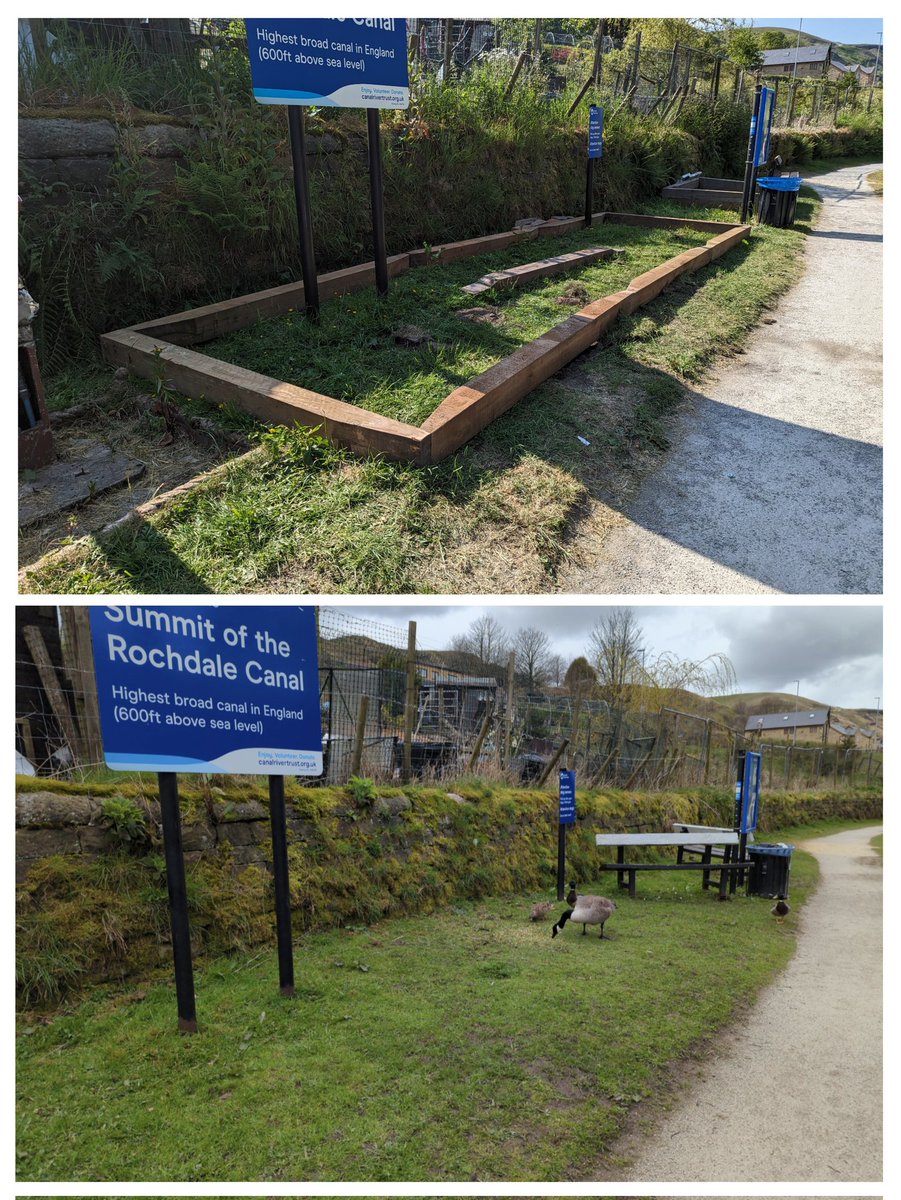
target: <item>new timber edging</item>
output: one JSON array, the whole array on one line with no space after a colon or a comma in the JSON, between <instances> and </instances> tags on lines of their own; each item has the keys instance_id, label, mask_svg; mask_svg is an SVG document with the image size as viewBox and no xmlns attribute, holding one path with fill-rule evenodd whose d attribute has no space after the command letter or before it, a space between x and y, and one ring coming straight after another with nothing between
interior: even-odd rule
<instances>
[{"instance_id":1,"label":"new timber edging","mask_svg":"<svg viewBox=\"0 0 901 1200\"><path fill-rule=\"evenodd\" d=\"M266 423L317 427L331 442L362 456L380 454L391 460L430 466L456 451L528 393L594 344L620 313L628 314L655 298L670 282L715 260L746 238L752 227L722 222L622 213L596 213L592 221L661 228L688 227L712 234L705 246L689 250L636 277L623 290L593 302L449 394L419 428L351 404L226 363L189 348L250 324L261 318L282 315L304 305L303 284L294 283L142 323L100 337L105 360L147 378L156 378L162 369L166 382L183 392L240 407ZM452 262L527 240L562 234L584 227L582 218L558 218L540 224L389 257L389 273L393 276L429 262ZM324 300L373 285L376 278L372 261L319 277L320 298Z\"/></svg>"}]
</instances>

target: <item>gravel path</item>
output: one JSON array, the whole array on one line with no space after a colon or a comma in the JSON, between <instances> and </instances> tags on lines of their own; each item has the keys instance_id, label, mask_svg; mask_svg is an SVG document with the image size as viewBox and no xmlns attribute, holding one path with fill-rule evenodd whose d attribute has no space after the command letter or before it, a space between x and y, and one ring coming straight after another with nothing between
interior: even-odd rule
<instances>
[{"instance_id":1,"label":"gravel path","mask_svg":"<svg viewBox=\"0 0 901 1200\"><path fill-rule=\"evenodd\" d=\"M876 165L841 169L806 180L824 199L820 219L807 241L805 274L752 337L744 354L728 361L704 391L693 393L692 410L678 419L671 450L661 466L644 482L623 523L600 545L596 561L559 578L559 591L581 593L880 593L882 589L881 459L882 363L882 201L864 181Z\"/></svg>"},{"instance_id":2,"label":"gravel path","mask_svg":"<svg viewBox=\"0 0 901 1200\"><path fill-rule=\"evenodd\" d=\"M882 873L880 860L867 843L881 828L852 830L800 845L820 860L821 884L800 915L797 953L775 983L765 990L736 1035L700 1067L699 1079L647 1139L621 1148L633 1160L630 1181L877 1182L882 1180Z\"/></svg>"}]
</instances>

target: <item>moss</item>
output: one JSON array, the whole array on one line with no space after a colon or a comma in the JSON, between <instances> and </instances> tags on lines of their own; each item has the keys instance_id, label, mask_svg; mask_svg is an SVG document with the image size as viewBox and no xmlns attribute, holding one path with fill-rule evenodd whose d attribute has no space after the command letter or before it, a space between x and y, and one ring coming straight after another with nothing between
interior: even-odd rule
<instances>
[{"instance_id":1,"label":"moss","mask_svg":"<svg viewBox=\"0 0 901 1200\"><path fill-rule=\"evenodd\" d=\"M356 806L344 788L295 788L291 806L304 822L303 831L290 830L288 851L291 899L297 930L375 922L388 916L429 912L452 901L549 889L556 871L556 800L550 792L462 785L448 789L472 798L462 805L438 787L401 789L414 806L391 820L372 819L368 799ZM26 1006L54 1004L90 982L145 975L168 960L168 913L164 862L157 853L144 856L108 855L92 862L76 856L56 856L36 862L17 894L17 974L20 1002ZM269 942L274 938L272 879L263 867L240 867L228 841L186 868L194 950L200 955L219 955ZM714 824L731 824L732 793L725 789L701 788L652 794L603 789L578 792L578 820L568 837L568 867L576 878L593 878L599 861L594 836L599 829L664 828L675 820ZM834 793L766 793L761 831L829 820L881 818L882 793L876 788ZM202 807L207 793L195 789L188 800ZM258 788L247 788L241 797L265 800ZM382 794L402 794L400 789L379 789ZM259 848L270 855L268 841Z\"/></svg>"}]
</instances>

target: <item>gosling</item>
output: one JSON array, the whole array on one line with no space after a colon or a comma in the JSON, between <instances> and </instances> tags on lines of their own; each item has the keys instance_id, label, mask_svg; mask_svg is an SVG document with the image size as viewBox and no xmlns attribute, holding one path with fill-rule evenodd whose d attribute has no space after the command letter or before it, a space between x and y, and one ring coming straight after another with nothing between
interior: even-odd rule
<instances>
[{"instance_id":1,"label":"gosling","mask_svg":"<svg viewBox=\"0 0 901 1200\"><path fill-rule=\"evenodd\" d=\"M587 934L587 924L600 924L600 938L610 940L604 933L605 924L617 907L615 902L605 897L599 896L577 896L573 907L565 911L552 929L552 937L556 937L558 933L570 919L583 924L583 937Z\"/></svg>"},{"instance_id":2,"label":"gosling","mask_svg":"<svg viewBox=\"0 0 901 1200\"><path fill-rule=\"evenodd\" d=\"M791 910L784 896L780 894L775 905L770 910L775 917L778 924L783 924L786 916Z\"/></svg>"},{"instance_id":3,"label":"gosling","mask_svg":"<svg viewBox=\"0 0 901 1200\"><path fill-rule=\"evenodd\" d=\"M553 902L549 901L543 902L539 902L533 905L531 912L530 920L534 922L546 920L553 906Z\"/></svg>"}]
</instances>

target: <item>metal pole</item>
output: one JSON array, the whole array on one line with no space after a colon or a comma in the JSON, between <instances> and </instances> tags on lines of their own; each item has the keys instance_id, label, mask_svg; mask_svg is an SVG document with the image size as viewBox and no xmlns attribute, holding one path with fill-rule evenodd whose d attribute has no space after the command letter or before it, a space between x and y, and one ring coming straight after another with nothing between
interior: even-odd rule
<instances>
[{"instance_id":1,"label":"metal pole","mask_svg":"<svg viewBox=\"0 0 901 1200\"><path fill-rule=\"evenodd\" d=\"M158 782L171 929L179 1031L189 1033L197 1033L197 1026L184 862L179 805L178 787L176 773L158 773Z\"/></svg>"},{"instance_id":2,"label":"metal pole","mask_svg":"<svg viewBox=\"0 0 901 1200\"><path fill-rule=\"evenodd\" d=\"M584 225L587 229L592 226L593 203L594 175L595 158L589 157L587 161Z\"/></svg>"},{"instance_id":3,"label":"metal pole","mask_svg":"<svg viewBox=\"0 0 901 1200\"><path fill-rule=\"evenodd\" d=\"M301 255L302 272L306 315L311 321L319 323L319 294L313 243L312 224L306 161L303 109L298 105L288 105L289 136L292 156L294 187Z\"/></svg>"},{"instance_id":4,"label":"metal pole","mask_svg":"<svg viewBox=\"0 0 901 1200\"><path fill-rule=\"evenodd\" d=\"M290 997L295 996L287 843L284 777L279 775L269 775L270 818L272 845L280 992L283 996Z\"/></svg>"},{"instance_id":5,"label":"metal pole","mask_svg":"<svg viewBox=\"0 0 901 1200\"><path fill-rule=\"evenodd\" d=\"M384 211L384 192L379 117L379 110L375 108L367 108L367 117L370 185L376 286L377 295L382 299L388 295L388 274Z\"/></svg>"},{"instance_id":6,"label":"metal pole","mask_svg":"<svg viewBox=\"0 0 901 1200\"><path fill-rule=\"evenodd\" d=\"M746 222L752 201L754 186L754 148L757 124L760 115L761 85L757 84L755 92L753 112L749 135L744 182L741 215L740 219L742 224Z\"/></svg>"},{"instance_id":7,"label":"metal pole","mask_svg":"<svg viewBox=\"0 0 901 1200\"><path fill-rule=\"evenodd\" d=\"M557 868L557 901L563 901L565 893L565 865L566 843L566 825L558 821L558 845Z\"/></svg>"}]
</instances>

